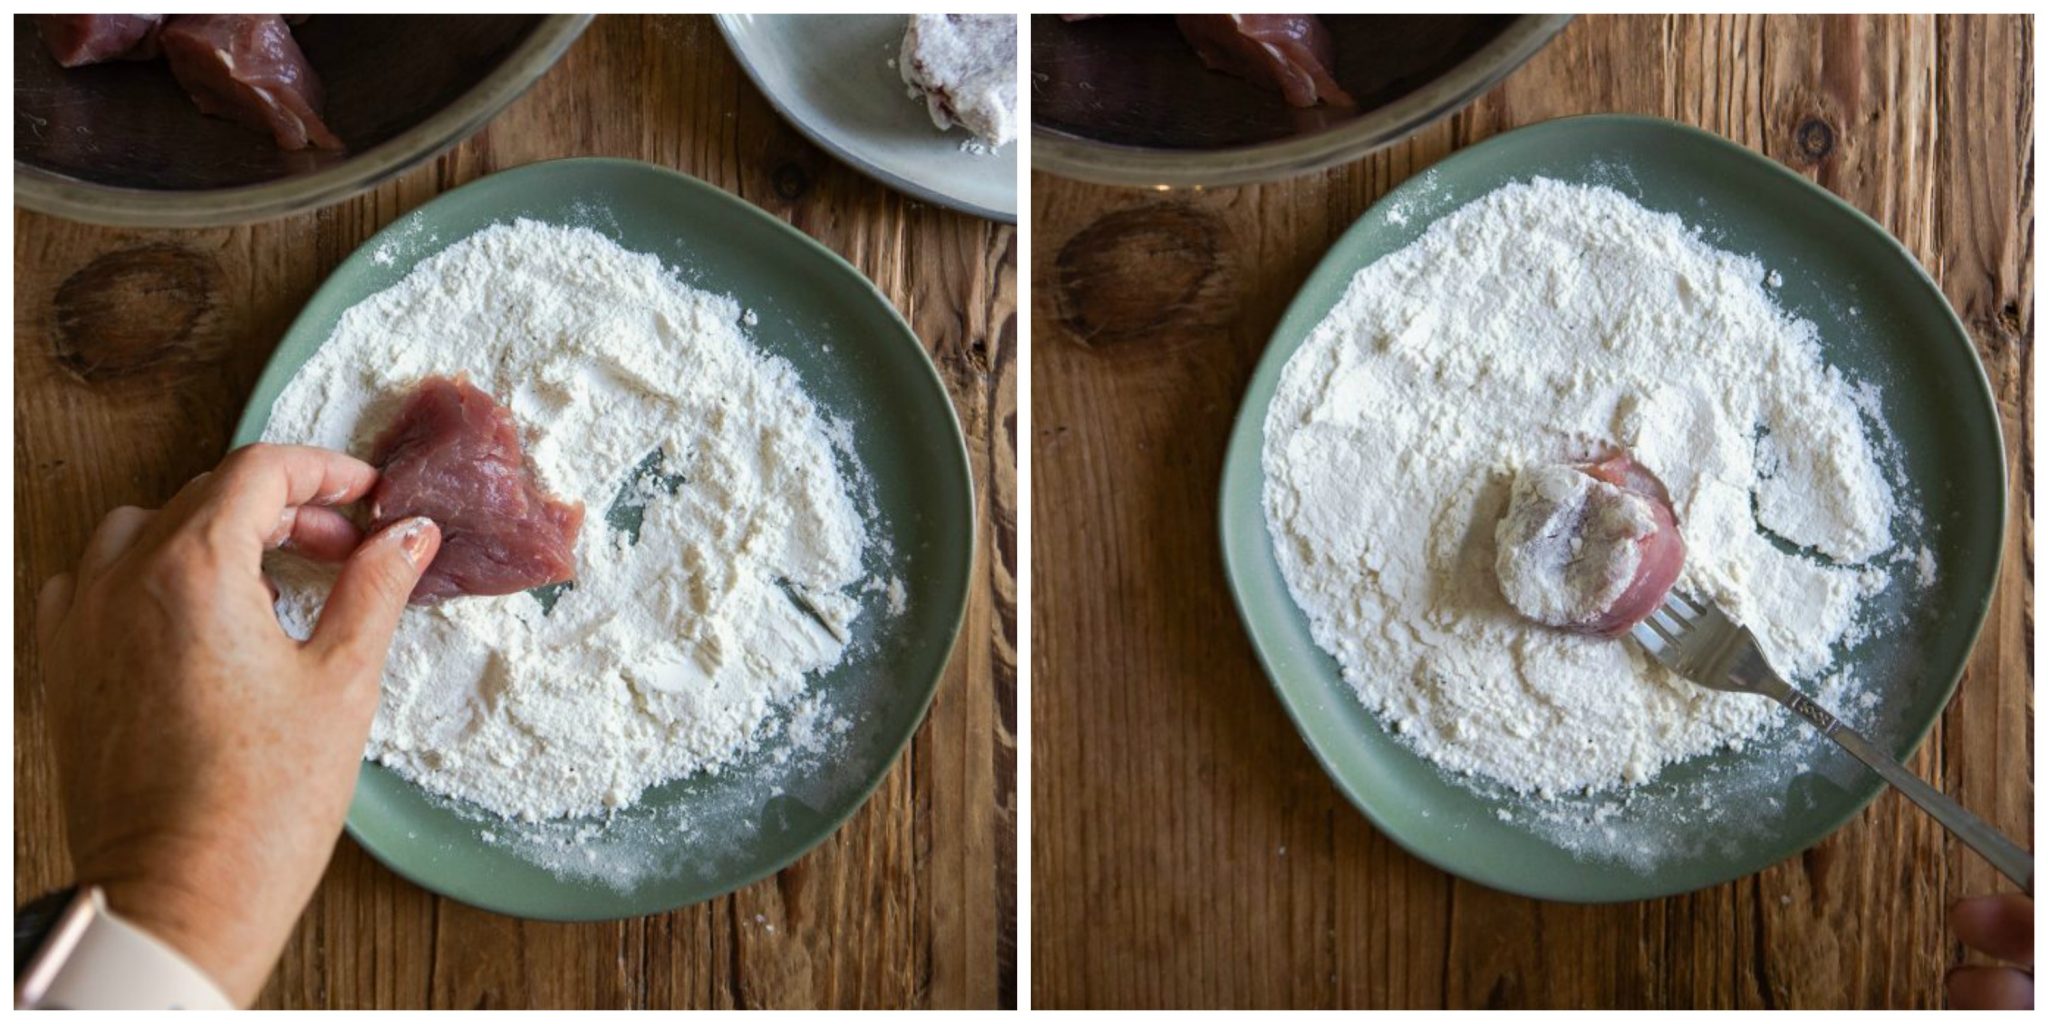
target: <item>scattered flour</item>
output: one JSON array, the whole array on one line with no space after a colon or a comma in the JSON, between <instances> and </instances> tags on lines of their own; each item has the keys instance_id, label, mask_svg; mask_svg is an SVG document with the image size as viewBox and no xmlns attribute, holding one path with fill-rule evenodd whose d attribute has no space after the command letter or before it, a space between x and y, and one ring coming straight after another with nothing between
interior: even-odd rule
<instances>
[{"instance_id":1,"label":"scattered flour","mask_svg":"<svg viewBox=\"0 0 2048 1024\"><path fill-rule=\"evenodd\" d=\"M590 882L628 893L650 879L682 877L690 873L709 880L759 856L748 852L763 834L785 834L792 815L814 816L843 797L828 792L844 782L827 782L822 790L815 780L836 778L846 759L853 723L818 694L799 699L788 711L785 734L754 764L685 783L691 790L685 799L635 804L597 818L586 817L511 823L473 811L465 814L483 827L477 836L565 880Z\"/></svg>"},{"instance_id":2,"label":"scattered flour","mask_svg":"<svg viewBox=\"0 0 2048 1024\"><path fill-rule=\"evenodd\" d=\"M1938 575L1935 557L1931 549L1922 545L1913 556L1913 564L1918 584L1923 588L1930 587L1936 582Z\"/></svg>"},{"instance_id":3,"label":"scattered flour","mask_svg":"<svg viewBox=\"0 0 2048 1024\"><path fill-rule=\"evenodd\" d=\"M367 753L428 790L522 822L585 816L632 805L650 785L729 767L773 737L787 750L813 750L846 726L807 696L808 676L839 663L856 616L868 530L844 469L844 426L827 423L787 362L761 353L745 336L736 302L687 287L654 256L628 252L595 231L521 220L488 228L422 262L399 283L351 308L275 402L265 441L321 445L362 455L403 392L422 375L462 372L511 408L543 487L590 510L577 545L578 579L547 608L533 595L464 599L407 611L395 640ZM588 842L603 825L584 821L549 832L507 833L537 859L565 871L585 857L620 878L634 867ZM269 565L281 588L280 618L296 636L309 632L332 579L328 570L287 556Z\"/></svg>"},{"instance_id":4,"label":"scattered flour","mask_svg":"<svg viewBox=\"0 0 2048 1024\"><path fill-rule=\"evenodd\" d=\"M1803 686L1845 701L1857 683L1835 663L1839 648L1860 638L1864 603L1912 558L1885 560L1901 510L1879 461L1892 443L1872 415L1876 394L1823 364L1813 324L1787 316L1771 299L1760 263L1710 246L1675 216L1645 210L1615 190L1539 179L1497 190L1434 223L1415 243L1359 271L1342 299L1287 364L1264 426L1265 509L1281 570L1319 645L1335 657L1360 699L1416 750L1477 787L1550 797L1630 792L1671 764L1754 740L1784 714L1771 701L1699 688L1651 664L1631 646L1531 626L1509 608L1494 572L1496 529L1518 469L1627 450L1668 486L1689 555L1680 586L1709 597L1756 630L1771 660ZM1556 804L1560 845L1596 846L1614 836L1618 802L1590 808Z\"/></svg>"},{"instance_id":5,"label":"scattered flour","mask_svg":"<svg viewBox=\"0 0 2048 1024\"><path fill-rule=\"evenodd\" d=\"M384 233L383 238L370 255L371 262L383 267L393 267L403 260L410 260L422 247L438 245L439 236L426 230L424 220L416 215L411 215L394 224Z\"/></svg>"}]
</instances>

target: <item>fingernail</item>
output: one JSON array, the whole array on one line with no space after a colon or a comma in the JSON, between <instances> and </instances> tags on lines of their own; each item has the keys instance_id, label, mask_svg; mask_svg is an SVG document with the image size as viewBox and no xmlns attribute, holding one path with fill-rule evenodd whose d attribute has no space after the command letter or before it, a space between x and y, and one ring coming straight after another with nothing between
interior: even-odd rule
<instances>
[{"instance_id":1,"label":"fingernail","mask_svg":"<svg viewBox=\"0 0 2048 1024\"><path fill-rule=\"evenodd\" d=\"M404 553L415 566L419 565L429 545L428 529L434 525L431 520L424 517L416 517L407 521L401 529L400 544Z\"/></svg>"}]
</instances>

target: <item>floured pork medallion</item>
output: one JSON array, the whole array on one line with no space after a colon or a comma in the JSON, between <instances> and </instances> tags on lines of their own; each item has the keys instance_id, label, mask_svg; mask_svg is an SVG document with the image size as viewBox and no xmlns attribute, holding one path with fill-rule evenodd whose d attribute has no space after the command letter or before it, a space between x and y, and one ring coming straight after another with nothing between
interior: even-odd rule
<instances>
[{"instance_id":1,"label":"floured pork medallion","mask_svg":"<svg viewBox=\"0 0 2048 1024\"><path fill-rule=\"evenodd\" d=\"M1664 487L1651 473L1623 454L1590 466L1542 465L1522 469L1514 479L1508 508L1496 528L1497 572L1504 596L1524 617L1555 628L1607 637L1622 636L1657 609L1683 569L1684 548Z\"/></svg>"},{"instance_id":2,"label":"floured pork medallion","mask_svg":"<svg viewBox=\"0 0 2048 1024\"><path fill-rule=\"evenodd\" d=\"M960 125L990 147L1005 146L1016 137L1017 80L1017 23L1014 15L944 14L912 15L899 55L898 69L912 96L924 99L933 123L943 130Z\"/></svg>"}]
</instances>

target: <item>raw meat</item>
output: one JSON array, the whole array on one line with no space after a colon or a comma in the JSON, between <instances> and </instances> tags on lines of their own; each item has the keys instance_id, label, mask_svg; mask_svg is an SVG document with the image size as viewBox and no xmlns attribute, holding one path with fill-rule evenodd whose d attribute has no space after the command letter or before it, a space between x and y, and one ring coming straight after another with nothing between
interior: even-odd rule
<instances>
[{"instance_id":1,"label":"raw meat","mask_svg":"<svg viewBox=\"0 0 2048 1024\"><path fill-rule=\"evenodd\" d=\"M118 59L145 60L158 56L157 36L165 16L160 14L47 14L33 16L46 47L60 66L72 68Z\"/></svg>"},{"instance_id":2,"label":"raw meat","mask_svg":"<svg viewBox=\"0 0 2048 1024\"><path fill-rule=\"evenodd\" d=\"M1609 637L1622 635L1660 606L1684 565L1684 549L1665 490L1655 477L1624 454L1590 466L1544 465L1521 470L1514 482L1508 507L1496 530L1496 571L1503 595L1518 613L1538 623L1573 632Z\"/></svg>"},{"instance_id":3,"label":"raw meat","mask_svg":"<svg viewBox=\"0 0 2048 1024\"><path fill-rule=\"evenodd\" d=\"M1278 90L1290 105L1305 108L1322 103L1337 107L1352 107L1356 104L1334 79L1334 47L1328 31L1318 16L1310 14L1176 14L1177 25L1208 67Z\"/></svg>"},{"instance_id":4,"label":"raw meat","mask_svg":"<svg viewBox=\"0 0 2048 1024\"><path fill-rule=\"evenodd\" d=\"M322 120L323 96L320 81L309 65L281 15L175 15L161 32L160 43L174 76L204 114L226 118L272 135L280 149L297 150L312 147L338 151L345 147Z\"/></svg>"},{"instance_id":5,"label":"raw meat","mask_svg":"<svg viewBox=\"0 0 2048 1024\"><path fill-rule=\"evenodd\" d=\"M1602 614L1587 624L1586 631L1600 636L1621 637L1656 610L1662 603L1679 576L1685 561L1685 549L1665 487L1653 474L1626 455L1617 455L1585 469L1586 474L1646 499L1655 523L1652 533L1640 541L1640 559L1633 580L1619 598Z\"/></svg>"},{"instance_id":6,"label":"raw meat","mask_svg":"<svg viewBox=\"0 0 2048 1024\"><path fill-rule=\"evenodd\" d=\"M542 491L528 470L513 417L489 395L461 378L429 377L411 392L393 423L375 441L370 460L381 472L369 498L373 530L412 516L426 516L439 526L442 536L440 551L410 596L413 604L424 604L464 595L503 595L572 579L576 573L574 545L584 513L581 504L562 503Z\"/></svg>"}]
</instances>

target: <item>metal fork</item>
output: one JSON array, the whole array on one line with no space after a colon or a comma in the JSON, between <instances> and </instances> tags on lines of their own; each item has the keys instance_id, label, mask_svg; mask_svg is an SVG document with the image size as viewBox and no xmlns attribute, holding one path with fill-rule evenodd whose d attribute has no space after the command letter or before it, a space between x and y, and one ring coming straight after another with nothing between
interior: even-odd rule
<instances>
[{"instance_id":1,"label":"metal fork","mask_svg":"<svg viewBox=\"0 0 2048 1024\"><path fill-rule=\"evenodd\" d=\"M1716 690L1766 695L1795 712L1856 757L1954 833L2031 896L2033 871L2031 854L1972 813L1921 780L1817 702L1792 687L1770 667L1752 632L1706 601L1684 597L1674 590L1656 612L1633 628L1630 635L1652 658L1690 681Z\"/></svg>"}]
</instances>

